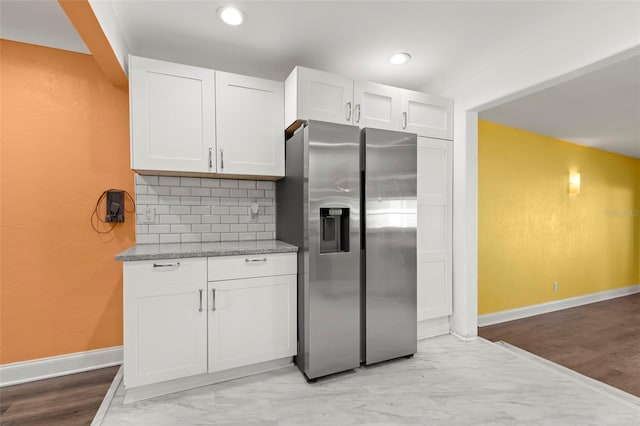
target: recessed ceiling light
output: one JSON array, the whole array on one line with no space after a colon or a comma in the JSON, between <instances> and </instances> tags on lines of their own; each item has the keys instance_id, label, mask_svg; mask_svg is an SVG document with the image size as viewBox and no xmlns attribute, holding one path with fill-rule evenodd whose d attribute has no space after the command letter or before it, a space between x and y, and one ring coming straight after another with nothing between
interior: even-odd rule
<instances>
[{"instance_id":1,"label":"recessed ceiling light","mask_svg":"<svg viewBox=\"0 0 640 426\"><path fill-rule=\"evenodd\" d=\"M226 23L230 25L235 26L240 25L245 20L246 16L241 10L235 7L231 6L224 6L218 9L218 16Z\"/></svg>"},{"instance_id":2,"label":"recessed ceiling light","mask_svg":"<svg viewBox=\"0 0 640 426\"><path fill-rule=\"evenodd\" d=\"M403 64L407 62L411 59L411 55L407 53L395 53L389 57L389 60L390 64L398 65L399 64Z\"/></svg>"}]
</instances>

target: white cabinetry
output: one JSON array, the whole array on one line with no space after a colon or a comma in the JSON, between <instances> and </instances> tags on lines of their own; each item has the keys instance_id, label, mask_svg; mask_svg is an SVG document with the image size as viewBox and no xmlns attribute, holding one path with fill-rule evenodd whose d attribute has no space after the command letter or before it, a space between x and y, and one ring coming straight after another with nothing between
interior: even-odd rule
<instances>
[{"instance_id":1,"label":"white cabinetry","mask_svg":"<svg viewBox=\"0 0 640 426\"><path fill-rule=\"evenodd\" d=\"M215 146L215 124L214 71L207 69L144 58L131 56L130 63L131 167L137 171L200 172L216 172L215 164L209 158Z\"/></svg>"},{"instance_id":2,"label":"white cabinetry","mask_svg":"<svg viewBox=\"0 0 640 426\"><path fill-rule=\"evenodd\" d=\"M342 124L353 124L353 80L339 75L311 69L297 66L292 72L285 82L285 126L288 126L298 119L303 120L311 119Z\"/></svg>"},{"instance_id":3,"label":"white cabinetry","mask_svg":"<svg viewBox=\"0 0 640 426\"><path fill-rule=\"evenodd\" d=\"M452 142L444 140L418 137L418 162L417 197L418 207L417 242L417 276L418 280L417 299L418 321L450 316L452 309L451 295L452 287Z\"/></svg>"},{"instance_id":4,"label":"white cabinetry","mask_svg":"<svg viewBox=\"0 0 640 426\"><path fill-rule=\"evenodd\" d=\"M278 178L284 176L284 83L139 57L130 56L131 167L141 173L184 175Z\"/></svg>"},{"instance_id":5,"label":"white cabinetry","mask_svg":"<svg viewBox=\"0 0 640 426\"><path fill-rule=\"evenodd\" d=\"M296 267L297 258L295 254L275 254L266 256L234 256L209 259L210 280L209 284L210 306L208 329L209 337L209 373L295 355L297 351L296 292ZM211 281L221 277L221 281Z\"/></svg>"},{"instance_id":6,"label":"white cabinetry","mask_svg":"<svg viewBox=\"0 0 640 426\"><path fill-rule=\"evenodd\" d=\"M148 397L200 385L242 376L239 367L252 368L258 363L280 362L297 354L297 303L296 294L297 253L277 253L254 256L235 256L147 261L129 261L124 263L124 382L128 392L132 390L140 392ZM159 385L161 390L149 391L147 385ZM231 369L235 369L231 376L227 371Z\"/></svg>"},{"instance_id":7,"label":"white cabinetry","mask_svg":"<svg viewBox=\"0 0 640 426\"><path fill-rule=\"evenodd\" d=\"M412 133L416 133L420 136L451 140L453 139L453 100L439 97L419 92L402 89L401 93L402 125L403 130Z\"/></svg>"},{"instance_id":8,"label":"white cabinetry","mask_svg":"<svg viewBox=\"0 0 640 426\"><path fill-rule=\"evenodd\" d=\"M207 266L205 258L155 261L124 262L124 379L126 387L134 387L203 373L207 372L207 326L206 293Z\"/></svg>"},{"instance_id":9,"label":"white cabinetry","mask_svg":"<svg viewBox=\"0 0 640 426\"><path fill-rule=\"evenodd\" d=\"M285 126L297 125L298 120L315 120L377 128L415 133L421 136L445 139L453 139L453 101L432 95L366 81L356 81L339 75L296 66L285 82Z\"/></svg>"},{"instance_id":10,"label":"white cabinetry","mask_svg":"<svg viewBox=\"0 0 640 426\"><path fill-rule=\"evenodd\" d=\"M284 176L284 84L280 82L216 71L216 100L218 107L216 117L216 126L219 172L224 174L245 175Z\"/></svg>"},{"instance_id":11,"label":"white cabinetry","mask_svg":"<svg viewBox=\"0 0 640 426\"><path fill-rule=\"evenodd\" d=\"M362 127L371 127L380 129L395 130L399 130L401 113L401 89L380 84L362 81L356 81L354 84L354 123Z\"/></svg>"}]
</instances>

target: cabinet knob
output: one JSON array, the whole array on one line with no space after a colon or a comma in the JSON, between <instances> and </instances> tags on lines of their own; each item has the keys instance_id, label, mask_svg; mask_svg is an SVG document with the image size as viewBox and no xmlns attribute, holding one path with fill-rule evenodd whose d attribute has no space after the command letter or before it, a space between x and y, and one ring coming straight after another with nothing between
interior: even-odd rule
<instances>
[{"instance_id":1,"label":"cabinet knob","mask_svg":"<svg viewBox=\"0 0 640 426\"><path fill-rule=\"evenodd\" d=\"M402 113L403 117L403 123L402 128L405 129L406 129L407 125L407 112L404 112Z\"/></svg>"},{"instance_id":2,"label":"cabinet knob","mask_svg":"<svg viewBox=\"0 0 640 426\"><path fill-rule=\"evenodd\" d=\"M220 149L220 162L221 170L224 169L224 150L222 149Z\"/></svg>"},{"instance_id":3,"label":"cabinet knob","mask_svg":"<svg viewBox=\"0 0 640 426\"><path fill-rule=\"evenodd\" d=\"M347 102L346 105L346 121L350 122L351 121L352 109L352 104L351 102Z\"/></svg>"},{"instance_id":4,"label":"cabinet knob","mask_svg":"<svg viewBox=\"0 0 640 426\"><path fill-rule=\"evenodd\" d=\"M213 166L212 152L212 148L210 146L209 151L209 168L212 168Z\"/></svg>"},{"instance_id":5,"label":"cabinet knob","mask_svg":"<svg viewBox=\"0 0 640 426\"><path fill-rule=\"evenodd\" d=\"M355 122L358 123L360 122L361 110L361 106L360 104L356 104L355 107Z\"/></svg>"},{"instance_id":6,"label":"cabinet knob","mask_svg":"<svg viewBox=\"0 0 640 426\"><path fill-rule=\"evenodd\" d=\"M203 294L203 289L199 289L199 312L202 312L203 310L202 302Z\"/></svg>"},{"instance_id":7,"label":"cabinet knob","mask_svg":"<svg viewBox=\"0 0 640 426\"><path fill-rule=\"evenodd\" d=\"M216 288L212 289L212 311L216 311Z\"/></svg>"}]
</instances>

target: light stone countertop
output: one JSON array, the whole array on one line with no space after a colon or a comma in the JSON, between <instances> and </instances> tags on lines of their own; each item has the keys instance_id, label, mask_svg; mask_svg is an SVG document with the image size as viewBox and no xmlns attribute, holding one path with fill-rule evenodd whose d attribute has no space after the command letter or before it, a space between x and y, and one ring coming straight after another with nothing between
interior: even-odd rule
<instances>
[{"instance_id":1,"label":"light stone countertop","mask_svg":"<svg viewBox=\"0 0 640 426\"><path fill-rule=\"evenodd\" d=\"M242 255L295 252L299 251L297 247L278 240L258 240L252 241L214 242L192 243L137 244L126 250L116 255L115 259L119 261L131 261L165 259Z\"/></svg>"}]
</instances>

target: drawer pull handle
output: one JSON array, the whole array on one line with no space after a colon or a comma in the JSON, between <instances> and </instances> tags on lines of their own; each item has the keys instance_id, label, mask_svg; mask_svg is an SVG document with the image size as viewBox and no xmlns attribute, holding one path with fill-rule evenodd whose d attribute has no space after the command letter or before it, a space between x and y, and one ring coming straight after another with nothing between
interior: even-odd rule
<instances>
[{"instance_id":1,"label":"drawer pull handle","mask_svg":"<svg viewBox=\"0 0 640 426\"><path fill-rule=\"evenodd\" d=\"M216 311L216 289L212 289L212 311Z\"/></svg>"},{"instance_id":2,"label":"drawer pull handle","mask_svg":"<svg viewBox=\"0 0 640 426\"><path fill-rule=\"evenodd\" d=\"M267 258L251 259L246 258L245 261L247 263L262 262L266 262L267 260Z\"/></svg>"},{"instance_id":3,"label":"drawer pull handle","mask_svg":"<svg viewBox=\"0 0 640 426\"><path fill-rule=\"evenodd\" d=\"M197 311L202 312L203 310L202 303L203 289L199 289L199 310Z\"/></svg>"},{"instance_id":4,"label":"drawer pull handle","mask_svg":"<svg viewBox=\"0 0 640 426\"><path fill-rule=\"evenodd\" d=\"M158 264L154 263L153 266L155 268L165 268L174 267L178 267L180 266L180 262L175 262L177 263L163 264Z\"/></svg>"}]
</instances>

